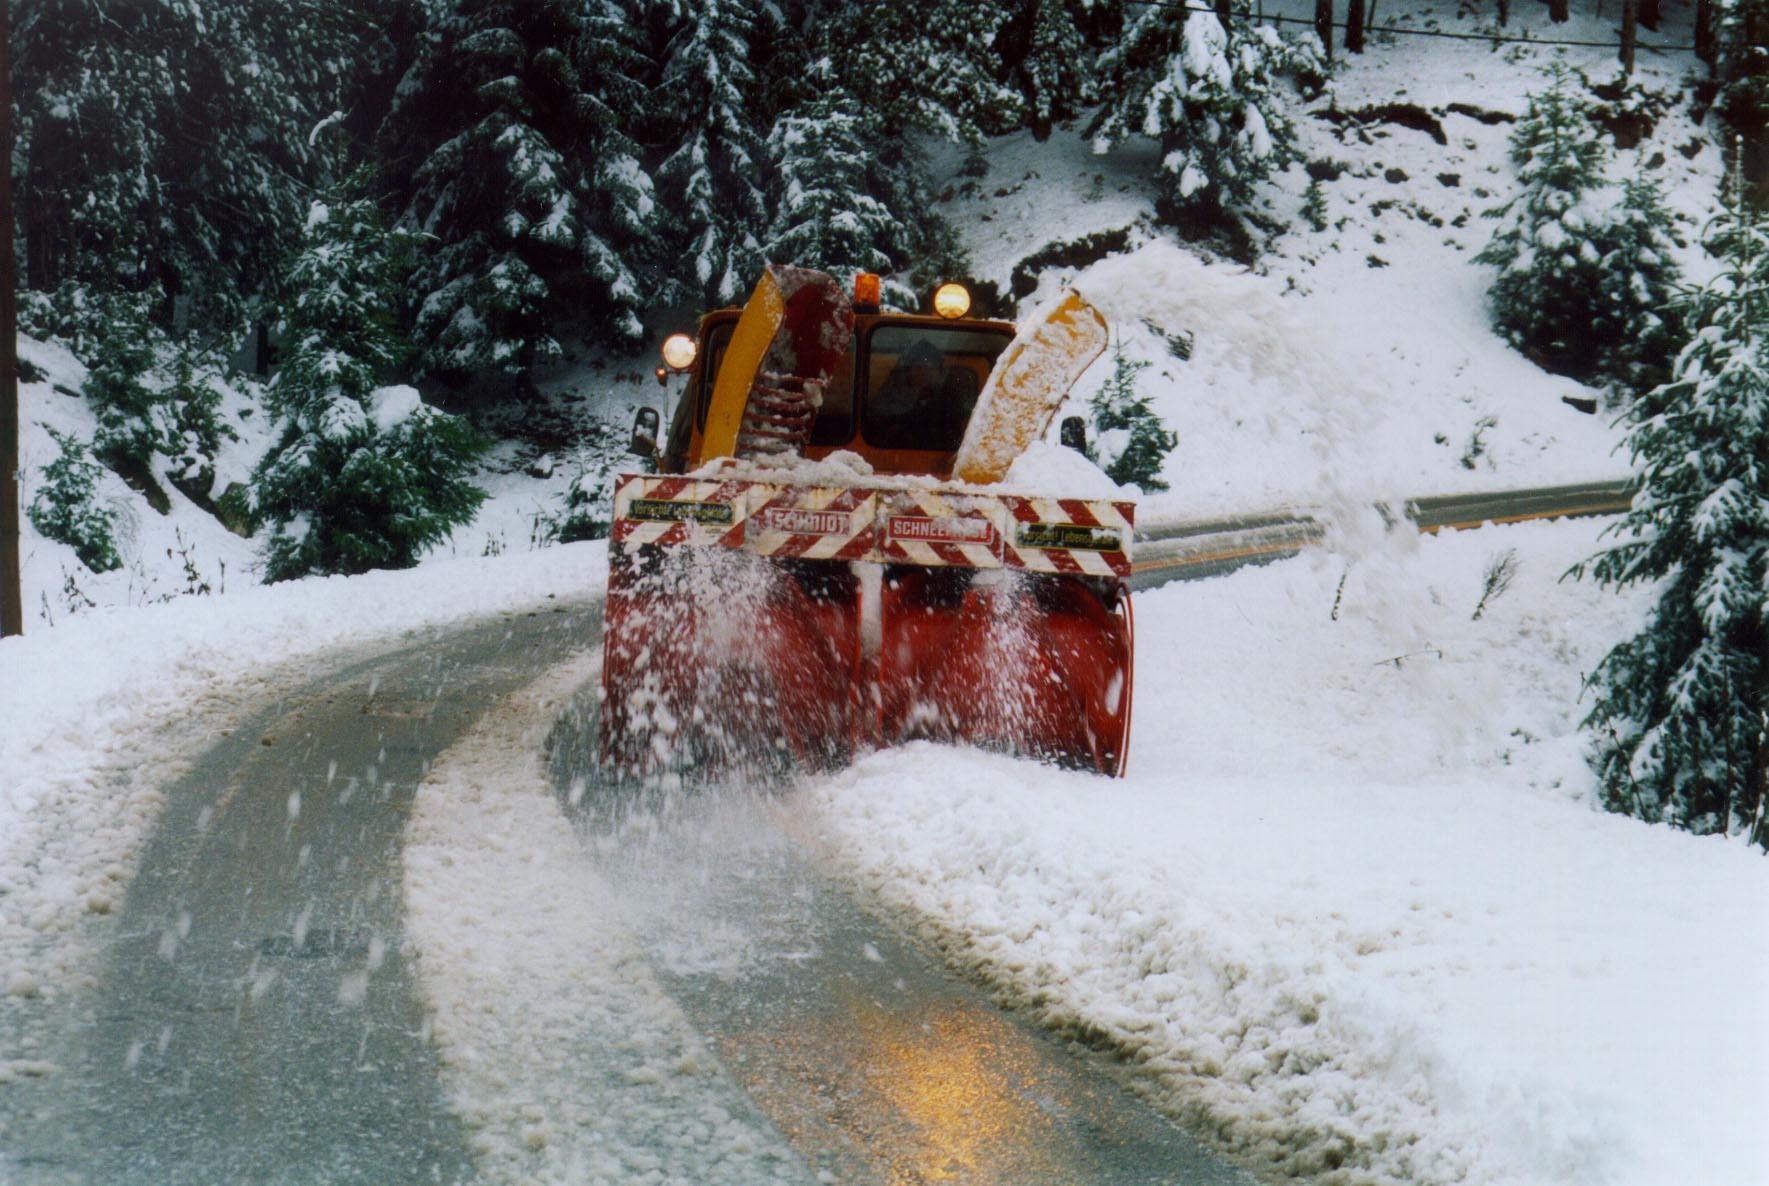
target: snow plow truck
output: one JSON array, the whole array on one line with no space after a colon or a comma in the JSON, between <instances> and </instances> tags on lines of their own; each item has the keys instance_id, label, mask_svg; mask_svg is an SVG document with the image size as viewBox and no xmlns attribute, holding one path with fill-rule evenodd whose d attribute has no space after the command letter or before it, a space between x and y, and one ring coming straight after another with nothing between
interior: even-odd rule
<instances>
[{"instance_id":1,"label":"snow plow truck","mask_svg":"<svg viewBox=\"0 0 1769 1186\"><path fill-rule=\"evenodd\" d=\"M859 274L850 293L823 272L771 265L745 306L707 313L693 338L679 334L664 344L666 365L688 376L663 441L656 410L640 410L633 451L653 458L655 472L621 474L614 482L604 640L601 752L605 766L624 777L754 763L797 768L838 768L866 750L918 739L968 743L1117 776L1124 771L1132 703L1133 627L1128 587L1135 505L1004 485L1010 465L1045 432L1068 389L1108 343L1104 319L1076 293L1066 292L1020 325L970 317L963 287L942 285L929 315L881 311L878 276Z\"/></svg>"}]
</instances>

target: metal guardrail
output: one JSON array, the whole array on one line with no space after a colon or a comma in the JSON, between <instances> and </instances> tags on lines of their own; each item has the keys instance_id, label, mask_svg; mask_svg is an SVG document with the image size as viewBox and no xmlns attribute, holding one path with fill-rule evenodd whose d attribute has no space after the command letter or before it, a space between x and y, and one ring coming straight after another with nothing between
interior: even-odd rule
<instances>
[{"instance_id":1,"label":"metal guardrail","mask_svg":"<svg viewBox=\"0 0 1769 1186\"><path fill-rule=\"evenodd\" d=\"M1215 520L1159 521L1139 526L1139 541L1129 583L1132 589L1151 588L1175 579L1196 579L1291 557L1325 540L1326 528L1311 510L1297 509L1231 516ZM1418 497L1405 501L1402 513L1422 532L1467 529L1485 524L1617 514L1628 510L1634 489L1630 480L1613 480L1509 491Z\"/></svg>"}]
</instances>

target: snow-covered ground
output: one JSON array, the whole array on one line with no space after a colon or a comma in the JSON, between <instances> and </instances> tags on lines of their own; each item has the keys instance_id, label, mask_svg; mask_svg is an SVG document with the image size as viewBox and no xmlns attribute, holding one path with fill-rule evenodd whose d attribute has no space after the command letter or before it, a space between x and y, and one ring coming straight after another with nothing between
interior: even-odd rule
<instances>
[{"instance_id":1,"label":"snow-covered ground","mask_svg":"<svg viewBox=\"0 0 1769 1186\"><path fill-rule=\"evenodd\" d=\"M1138 679L1129 777L1118 783L925 744L875 756L806 791L844 860L948 951L1053 1026L1121 1049L1145 1071L1149 1095L1265 1168L1303 1174L1342 1168L1342 1181L1745 1185L1769 1180L1769 1138L1753 1117L1769 1074L1769 866L1746 844L1675 834L1594 811L1578 733L1580 676L1628 626L1641 605L1558 577L1597 545L1594 523L1501 527L1437 538L1349 565L1327 555L1143 594L1138 603ZM1515 552L1516 583L1471 621L1493 559Z\"/></svg>"},{"instance_id":2,"label":"snow-covered ground","mask_svg":"<svg viewBox=\"0 0 1769 1186\"><path fill-rule=\"evenodd\" d=\"M1557 577L1598 545L1594 523L1489 529L1416 542L1351 532L1334 552L1139 597L1137 712L1129 779L1118 783L930 745L879 755L795 793L827 838L831 859L1016 1002L1063 1028L1127 1051L1152 1099L1268 1169L1335 1171L1344 1181L1747 1185L1769 1181L1769 1146L1758 1123L1769 1071L1769 870L1760 853L1598 813L1576 730L1581 675L1628 630L1644 603ZM1449 111L1449 104L1518 115L1545 49L1378 40L1334 82L1339 109L1412 101L1439 118L1447 143L1412 128L1297 117L1308 159L1344 164L1327 189L1329 230L1285 232L1255 269L1200 261L1151 228L1147 149L1096 156L1078 129L995 141L981 179L953 171L941 208L967 238L976 275L1009 288L1016 263L1048 246L1123 228L1136 249L1085 267L1046 269L1028 302L1072 281L1103 306L1180 441L1145 518L1327 502L1345 513L1373 498L1609 477L1626 471L1607 417L1577 414L1560 397L1593 394L1522 361L1490 332L1480 300L1488 274L1472 262L1511 183L1505 125ZM530 441L501 448L486 508L445 553L409 572L256 587L257 550L177 494L164 517L109 474L100 493L120 518L127 568L99 578L26 525L27 636L0 642L0 1006L77 991L169 780L215 727L351 654L395 645L410 631L594 595L605 579L600 545L535 548L530 533L572 477L566 455ZM23 385L25 498L55 451L45 425L91 437L80 364L55 346L24 344L46 380ZM1680 104L1664 113L1644 150L1662 155L1673 201L1697 224L1711 206L1718 154ZM621 421L653 394L647 358L548 380L552 402ZM218 487L246 475L268 432L243 391L229 391L223 413L242 438L220 459ZM1518 581L1472 621L1487 565L1515 549ZM1530 10L1512 28L1593 40L1609 26L1586 11L1554 28ZM1293 220L1308 177L1296 168L1271 187L1272 216ZM1646 84L1673 91L1687 59L1643 55ZM0 1052L0 1079L44 1071L27 1045ZM1608 50L1568 51L1598 79L1611 76ZM1449 6L1424 5L1388 19L1457 22ZM537 1121L505 1116L518 1147Z\"/></svg>"}]
</instances>

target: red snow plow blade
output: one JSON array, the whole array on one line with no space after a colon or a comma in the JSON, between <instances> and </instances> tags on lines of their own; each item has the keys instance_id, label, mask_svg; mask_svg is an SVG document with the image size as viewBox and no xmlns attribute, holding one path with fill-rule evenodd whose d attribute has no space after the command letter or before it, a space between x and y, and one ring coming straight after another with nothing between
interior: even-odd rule
<instances>
[{"instance_id":1,"label":"red snow plow blade","mask_svg":"<svg viewBox=\"0 0 1769 1186\"><path fill-rule=\"evenodd\" d=\"M758 480L627 475L617 481L606 609L602 751L605 762L626 774L741 764L835 768L868 749L919 739L968 743L1115 775L1123 771L1131 709L1132 624L1126 587L1134 507L1121 501L1025 498L930 486L827 487Z\"/></svg>"}]
</instances>

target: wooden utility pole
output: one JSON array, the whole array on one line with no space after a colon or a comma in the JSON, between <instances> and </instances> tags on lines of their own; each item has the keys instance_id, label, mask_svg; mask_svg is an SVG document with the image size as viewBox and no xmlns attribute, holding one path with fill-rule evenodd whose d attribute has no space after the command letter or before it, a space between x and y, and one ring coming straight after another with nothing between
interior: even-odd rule
<instances>
[{"instance_id":1,"label":"wooden utility pole","mask_svg":"<svg viewBox=\"0 0 1769 1186\"><path fill-rule=\"evenodd\" d=\"M1345 47L1349 52L1361 54L1365 48L1365 0L1349 0L1344 40Z\"/></svg>"},{"instance_id":2,"label":"wooden utility pole","mask_svg":"<svg viewBox=\"0 0 1769 1186\"><path fill-rule=\"evenodd\" d=\"M1623 68L1623 76L1630 76L1634 71L1639 19L1639 0L1623 0L1623 16L1619 57Z\"/></svg>"},{"instance_id":3,"label":"wooden utility pole","mask_svg":"<svg viewBox=\"0 0 1769 1186\"><path fill-rule=\"evenodd\" d=\"M22 576L19 545L20 521L18 473L19 427L16 340L16 308L17 270L14 250L11 169L13 144L12 95L10 81L10 0L0 0L0 637L23 633Z\"/></svg>"},{"instance_id":4,"label":"wooden utility pole","mask_svg":"<svg viewBox=\"0 0 1769 1186\"><path fill-rule=\"evenodd\" d=\"M1332 62L1333 54L1333 0L1315 0L1314 19L1314 28L1322 44L1327 60Z\"/></svg>"}]
</instances>

